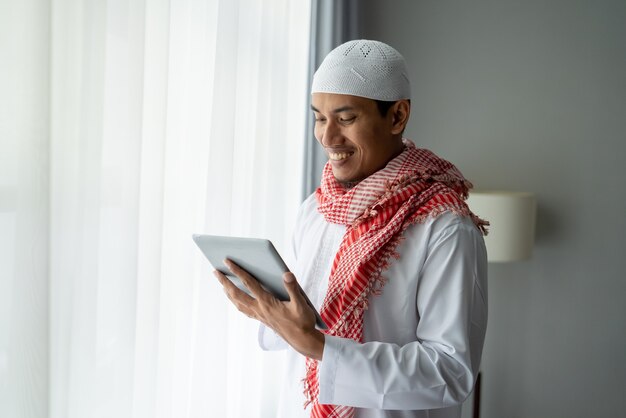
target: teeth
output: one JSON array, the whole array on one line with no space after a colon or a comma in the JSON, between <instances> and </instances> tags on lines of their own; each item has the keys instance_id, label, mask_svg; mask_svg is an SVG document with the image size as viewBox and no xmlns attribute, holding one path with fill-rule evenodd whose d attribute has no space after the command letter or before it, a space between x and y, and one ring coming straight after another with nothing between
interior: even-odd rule
<instances>
[{"instance_id":1,"label":"teeth","mask_svg":"<svg viewBox=\"0 0 626 418\"><path fill-rule=\"evenodd\" d=\"M343 160L353 154L351 153L329 153L329 158L336 161Z\"/></svg>"}]
</instances>

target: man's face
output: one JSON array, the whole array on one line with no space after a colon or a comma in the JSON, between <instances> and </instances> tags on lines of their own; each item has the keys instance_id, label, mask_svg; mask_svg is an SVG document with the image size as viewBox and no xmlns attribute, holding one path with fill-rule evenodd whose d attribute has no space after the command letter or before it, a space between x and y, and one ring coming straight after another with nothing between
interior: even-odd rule
<instances>
[{"instance_id":1,"label":"man's face","mask_svg":"<svg viewBox=\"0 0 626 418\"><path fill-rule=\"evenodd\" d=\"M312 108L315 114L315 137L327 152L335 178L341 182L354 182L362 180L385 166L387 162L401 152L402 142L398 132L394 132L392 110L385 117L381 116L374 100L348 95L324 93L313 93L312 98Z\"/></svg>"}]
</instances>

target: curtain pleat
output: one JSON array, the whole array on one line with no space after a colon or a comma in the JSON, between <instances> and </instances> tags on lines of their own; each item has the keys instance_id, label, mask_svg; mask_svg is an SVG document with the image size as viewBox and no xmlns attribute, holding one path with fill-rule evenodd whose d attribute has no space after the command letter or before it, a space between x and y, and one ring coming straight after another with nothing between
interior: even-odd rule
<instances>
[{"instance_id":1,"label":"curtain pleat","mask_svg":"<svg viewBox=\"0 0 626 418\"><path fill-rule=\"evenodd\" d=\"M313 75L325 57L331 50L345 42L354 39L359 39L360 35L359 21L360 5L358 0L336 0L332 1L320 0L311 0L311 11L310 38L308 62L308 80L307 89L310 89ZM317 142L313 134L314 124L314 119L310 110L310 96L307 96L306 110L308 114L305 126L305 138L304 171L302 191L304 199L313 192L320 185L322 169L327 160L327 156L322 148Z\"/></svg>"},{"instance_id":2,"label":"curtain pleat","mask_svg":"<svg viewBox=\"0 0 626 418\"><path fill-rule=\"evenodd\" d=\"M50 50L48 42L50 28L48 3L42 0L25 0L18 2L0 2L0 318L0 417L36 418L45 416L48 408L48 271L49 267L47 238L49 202L48 168L49 164L49 60Z\"/></svg>"},{"instance_id":3,"label":"curtain pleat","mask_svg":"<svg viewBox=\"0 0 626 418\"><path fill-rule=\"evenodd\" d=\"M0 160L0 238L0 302L0 416L68 418L108 417L272 417L274 413L278 382L281 354L260 352L257 342L257 325L230 306L208 264L190 238L193 232L270 238L285 256L289 251L289 235L301 197L304 111L309 29L309 3L298 0L25 0L0 17L11 44L0 44L11 53L15 64L2 72L1 86L8 91L0 126L3 149Z\"/></svg>"}]
</instances>

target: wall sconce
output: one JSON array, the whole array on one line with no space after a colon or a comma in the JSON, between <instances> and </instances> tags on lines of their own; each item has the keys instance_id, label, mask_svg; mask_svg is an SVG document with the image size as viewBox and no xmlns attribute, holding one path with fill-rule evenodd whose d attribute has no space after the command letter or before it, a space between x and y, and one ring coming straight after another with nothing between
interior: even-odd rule
<instances>
[{"instance_id":1,"label":"wall sconce","mask_svg":"<svg viewBox=\"0 0 626 418\"><path fill-rule=\"evenodd\" d=\"M488 261L498 263L526 260L531 257L534 241L536 213L536 201L533 194L525 192L487 191L470 192L467 202L473 213L490 222L489 233L485 238L485 242L487 249Z\"/></svg>"}]
</instances>

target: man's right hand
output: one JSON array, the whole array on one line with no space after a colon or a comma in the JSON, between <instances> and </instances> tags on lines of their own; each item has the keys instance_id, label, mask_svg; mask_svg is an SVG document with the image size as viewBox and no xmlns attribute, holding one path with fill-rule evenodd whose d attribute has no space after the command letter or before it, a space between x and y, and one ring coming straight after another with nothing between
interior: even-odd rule
<instances>
[{"instance_id":1,"label":"man's right hand","mask_svg":"<svg viewBox=\"0 0 626 418\"><path fill-rule=\"evenodd\" d=\"M224 275L218 271L213 272L223 286L225 293L238 310L247 316L258 320L268 327L272 329L297 351L303 355L321 361L324 347L324 334L315 328L316 318L314 310L309 306L293 273L288 272L283 275L284 286L289 295L290 300L285 302L279 300L261 286L258 281L245 270L230 260L225 260L225 264L242 282L251 293L252 297L237 287Z\"/></svg>"}]
</instances>

